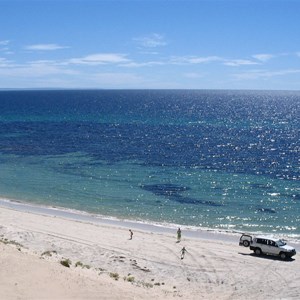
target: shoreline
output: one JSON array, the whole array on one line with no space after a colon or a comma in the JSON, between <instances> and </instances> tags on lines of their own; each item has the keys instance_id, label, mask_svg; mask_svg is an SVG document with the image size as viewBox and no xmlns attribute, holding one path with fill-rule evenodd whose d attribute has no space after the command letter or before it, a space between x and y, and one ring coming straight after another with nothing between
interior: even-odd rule
<instances>
[{"instance_id":1,"label":"shoreline","mask_svg":"<svg viewBox=\"0 0 300 300\"><path fill-rule=\"evenodd\" d=\"M131 241L128 230L128 223L102 220L95 222L80 220L70 216L29 211L28 209L18 210L0 205L0 246L1 250L0 261L1 265L0 276L6 279L0 283L0 298L12 300L19 299L99 299L99 294L103 295L102 299L178 299L182 298L194 300L199 299L272 299L280 298L297 299L300 293L300 261L297 256L287 262L274 257L256 257L249 248L238 246L238 239L232 241L227 234L218 239L214 234L199 234L196 238L189 235L189 231L183 230L181 242L176 241L176 229L167 230L153 226L151 231L148 227L132 227L134 234ZM180 252L183 246L188 250L184 258L180 260ZM70 269L61 265L62 260L70 262ZM55 294L49 298L44 296L54 288ZM54 208L51 212L58 212Z\"/></svg>"},{"instance_id":2,"label":"shoreline","mask_svg":"<svg viewBox=\"0 0 300 300\"><path fill-rule=\"evenodd\" d=\"M193 238L237 242L240 236L243 232L239 232L217 229L203 228L192 226L167 223L158 223L124 219L119 219L115 217L108 217L103 215L99 215L67 208L52 206L47 206L34 204L23 202L19 200L15 200L0 198L0 207L5 207L14 210L28 212L38 214L44 214L50 216L66 218L72 220L85 222L102 225L107 225L118 226L126 228L133 228L138 230L151 231L158 233L174 234L179 227L184 230L187 237ZM300 246L300 240L289 238L292 243ZM247 232L247 233L255 235L254 233ZM260 233L256 235L264 234L265 233Z\"/></svg>"},{"instance_id":3,"label":"shoreline","mask_svg":"<svg viewBox=\"0 0 300 300\"><path fill-rule=\"evenodd\" d=\"M284 234L257 233L232 231L219 229L203 228L194 226L166 223L157 223L153 222L124 219L119 219L115 217L110 217L67 208L52 206L48 206L29 203L14 199L0 198L0 207L9 208L14 210L39 214L44 214L50 216L66 218L72 220L102 225L106 225L119 226L125 228L132 228L145 231L152 231L155 233L170 234L174 234L178 227L185 231L185 235L191 238L211 240L218 240L228 242L237 243L241 234L245 233L253 235L273 235L288 240L290 244L300 247L300 239L294 238Z\"/></svg>"}]
</instances>

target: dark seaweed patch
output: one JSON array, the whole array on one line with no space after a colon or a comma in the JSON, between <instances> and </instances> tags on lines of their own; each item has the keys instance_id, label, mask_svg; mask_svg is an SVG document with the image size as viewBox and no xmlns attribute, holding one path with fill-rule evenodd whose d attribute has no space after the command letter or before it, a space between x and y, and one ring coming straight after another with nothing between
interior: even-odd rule
<instances>
[{"instance_id":1,"label":"dark seaweed patch","mask_svg":"<svg viewBox=\"0 0 300 300\"><path fill-rule=\"evenodd\" d=\"M175 201L179 203L186 204L199 204L213 206L221 206L221 204L216 203L216 202L198 199L197 199L190 197L182 196L181 193L191 189L189 187L171 184L154 184L152 185L142 185L141 188L143 189L151 192L158 196L163 196L170 200Z\"/></svg>"},{"instance_id":2,"label":"dark seaweed patch","mask_svg":"<svg viewBox=\"0 0 300 300\"><path fill-rule=\"evenodd\" d=\"M211 206L221 206L221 204L212 201L196 199L189 197L184 197L180 195L176 195L175 197L170 198L170 200L172 200L176 201L180 203L187 204L201 204Z\"/></svg>"},{"instance_id":3,"label":"dark seaweed patch","mask_svg":"<svg viewBox=\"0 0 300 300\"><path fill-rule=\"evenodd\" d=\"M164 196L170 196L180 194L178 193L183 192L189 190L190 188L183 186L176 185L172 184L155 184L151 185L142 185L142 188L145 190L153 192L155 195Z\"/></svg>"}]
</instances>

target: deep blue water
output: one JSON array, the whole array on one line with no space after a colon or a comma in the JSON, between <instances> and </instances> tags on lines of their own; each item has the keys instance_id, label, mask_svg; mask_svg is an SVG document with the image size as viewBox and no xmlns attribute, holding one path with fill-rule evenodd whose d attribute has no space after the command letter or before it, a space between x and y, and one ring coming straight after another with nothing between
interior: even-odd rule
<instances>
[{"instance_id":1,"label":"deep blue water","mask_svg":"<svg viewBox=\"0 0 300 300\"><path fill-rule=\"evenodd\" d=\"M81 91L0 91L0 196L47 205L54 205L124 218L139 219L156 222L166 222L219 229L277 232L289 235L300 235L299 223L300 209L300 92L149 90L87 90Z\"/></svg>"}]
</instances>

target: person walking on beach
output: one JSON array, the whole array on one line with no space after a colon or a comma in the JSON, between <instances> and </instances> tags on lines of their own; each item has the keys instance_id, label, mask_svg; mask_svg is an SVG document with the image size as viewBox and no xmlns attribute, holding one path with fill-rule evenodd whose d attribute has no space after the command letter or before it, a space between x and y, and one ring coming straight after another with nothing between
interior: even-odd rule
<instances>
[{"instance_id":1,"label":"person walking on beach","mask_svg":"<svg viewBox=\"0 0 300 300\"><path fill-rule=\"evenodd\" d=\"M177 233L177 242L178 244L181 240L181 230L182 229L178 228Z\"/></svg>"},{"instance_id":2,"label":"person walking on beach","mask_svg":"<svg viewBox=\"0 0 300 300\"><path fill-rule=\"evenodd\" d=\"M132 240L133 236L133 233L131 229L129 229L130 234L130 238L128 239Z\"/></svg>"},{"instance_id":3,"label":"person walking on beach","mask_svg":"<svg viewBox=\"0 0 300 300\"><path fill-rule=\"evenodd\" d=\"M185 247L183 247L181 251L181 259L183 259L184 258L185 254L187 251Z\"/></svg>"}]
</instances>

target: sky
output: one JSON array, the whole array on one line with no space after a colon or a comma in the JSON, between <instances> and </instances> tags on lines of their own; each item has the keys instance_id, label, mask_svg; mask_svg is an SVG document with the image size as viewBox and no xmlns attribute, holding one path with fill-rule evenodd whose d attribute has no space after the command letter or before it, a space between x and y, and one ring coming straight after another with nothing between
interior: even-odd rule
<instances>
[{"instance_id":1,"label":"sky","mask_svg":"<svg viewBox=\"0 0 300 300\"><path fill-rule=\"evenodd\" d=\"M268 90L300 90L300 0L97 0L0 0L0 89L28 89L51 88L80 89L233 89Z\"/></svg>"}]
</instances>

